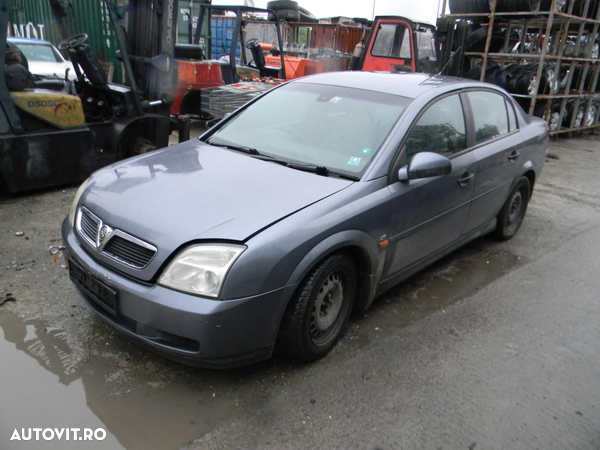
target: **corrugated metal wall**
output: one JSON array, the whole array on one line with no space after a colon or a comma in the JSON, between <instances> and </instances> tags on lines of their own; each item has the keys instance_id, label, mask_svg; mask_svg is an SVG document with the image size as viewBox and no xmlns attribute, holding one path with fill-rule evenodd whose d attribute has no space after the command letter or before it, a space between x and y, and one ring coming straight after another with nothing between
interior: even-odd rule
<instances>
[{"instance_id":1,"label":"corrugated metal wall","mask_svg":"<svg viewBox=\"0 0 600 450\"><path fill-rule=\"evenodd\" d=\"M122 82L122 67L120 62L115 59L117 48L114 30L104 0L70 0L70 5L68 9L68 16L62 19L70 37L82 33L88 34L88 44L92 49L107 71L114 70L113 82ZM9 35L47 40L57 45L63 40L48 0L12 0L9 29ZM189 10L193 11L194 30L201 3L210 3L210 0L180 0L178 10L178 42L188 42L188 36ZM127 25L127 15L128 0L109 0L115 4L122 15L122 27ZM203 30L208 34L208 16Z\"/></svg>"},{"instance_id":2,"label":"corrugated metal wall","mask_svg":"<svg viewBox=\"0 0 600 450\"><path fill-rule=\"evenodd\" d=\"M354 48L362 36L363 29L358 27L350 27L336 24L332 25L326 24L314 24L312 28L312 38L311 47L316 48L331 48L335 51L353 54Z\"/></svg>"},{"instance_id":3,"label":"corrugated metal wall","mask_svg":"<svg viewBox=\"0 0 600 450\"><path fill-rule=\"evenodd\" d=\"M12 0L10 15L9 32L9 36L15 36L32 38L49 40L56 44L60 41L60 36L53 27L54 21L54 17L49 5L49 1Z\"/></svg>"}]
</instances>

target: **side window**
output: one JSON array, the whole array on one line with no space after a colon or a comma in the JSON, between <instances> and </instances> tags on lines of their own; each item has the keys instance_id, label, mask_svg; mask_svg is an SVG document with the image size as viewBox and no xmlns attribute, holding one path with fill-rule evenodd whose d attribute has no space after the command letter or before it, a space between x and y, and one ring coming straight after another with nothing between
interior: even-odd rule
<instances>
[{"instance_id":1,"label":"side window","mask_svg":"<svg viewBox=\"0 0 600 450\"><path fill-rule=\"evenodd\" d=\"M373 45L372 52L372 56L389 57L411 59L410 33L407 27L403 24L397 24L385 23L380 25Z\"/></svg>"},{"instance_id":2,"label":"side window","mask_svg":"<svg viewBox=\"0 0 600 450\"><path fill-rule=\"evenodd\" d=\"M474 120L476 145L503 135L509 133L509 124L505 98L499 94L488 91L473 91L468 93L469 100L471 104Z\"/></svg>"},{"instance_id":3,"label":"side window","mask_svg":"<svg viewBox=\"0 0 600 450\"><path fill-rule=\"evenodd\" d=\"M414 154L425 151L433 152L448 156L466 149L466 132L462 104L458 95L452 95L442 99L431 105L419 119L409 134L405 142L408 163Z\"/></svg>"}]
</instances>

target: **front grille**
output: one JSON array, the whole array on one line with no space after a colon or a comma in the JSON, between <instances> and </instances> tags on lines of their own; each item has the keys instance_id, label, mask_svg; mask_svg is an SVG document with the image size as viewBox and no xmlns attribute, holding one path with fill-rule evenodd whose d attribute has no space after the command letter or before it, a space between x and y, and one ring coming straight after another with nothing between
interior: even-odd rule
<instances>
[{"instance_id":1,"label":"front grille","mask_svg":"<svg viewBox=\"0 0 600 450\"><path fill-rule=\"evenodd\" d=\"M87 239L93 243L95 243L97 235L98 223L94 220L95 216L93 216L86 211L82 210L81 215L81 219L80 223L81 227L80 231Z\"/></svg>"},{"instance_id":2,"label":"front grille","mask_svg":"<svg viewBox=\"0 0 600 450\"><path fill-rule=\"evenodd\" d=\"M145 267L153 257L155 253L153 250L137 245L132 242L118 236L114 236L106 245L103 250L105 253L136 267Z\"/></svg>"},{"instance_id":3,"label":"front grille","mask_svg":"<svg viewBox=\"0 0 600 450\"><path fill-rule=\"evenodd\" d=\"M85 207L80 207L76 228L80 235L97 251L102 254L125 265L138 269L146 268L157 252L157 248L119 229L114 229L104 222ZM101 230L106 233L103 237Z\"/></svg>"}]
</instances>

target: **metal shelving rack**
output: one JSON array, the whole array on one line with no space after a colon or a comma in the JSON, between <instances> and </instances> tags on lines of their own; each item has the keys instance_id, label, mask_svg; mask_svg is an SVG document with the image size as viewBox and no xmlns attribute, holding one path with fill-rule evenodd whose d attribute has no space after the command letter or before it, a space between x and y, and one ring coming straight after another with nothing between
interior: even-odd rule
<instances>
[{"instance_id":1,"label":"metal shelving rack","mask_svg":"<svg viewBox=\"0 0 600 450\"><path fill-rule=\"evenodd\" d=\"M465 75L462 62L462 57L471 62L470 66L481 63L480 81L485 80L492 61L505 69L511 65L518 65L538 68L533 70L527 93L511 92L528 113L544 117L551 127L551 134L567 133L600 127L600 87L598 82L600 75L600 40L598 36L600 28L600 1L594 0L569 0L561 12L556 11L557 0L552 0L550 11L524 12L496 12L498 0L492 0L490 13L447 14L442 17L450 21L448 27L453 30L453 36L445 44L452 46L455 40L463 47L466 41L465 22L470 25L477 22L483 27L488 27L483 51L463 51L460 57L459 72L453 75ZM495 50L497 50L498 30L502 30L504 41L499 51L491 52L492 42L496 41ZM588 11L593 11L594 18L587 17ZM581 10L573 11L576 1ZM444 0L443 11L446 11L447 0Z\"/></svg>"}]
</instances>

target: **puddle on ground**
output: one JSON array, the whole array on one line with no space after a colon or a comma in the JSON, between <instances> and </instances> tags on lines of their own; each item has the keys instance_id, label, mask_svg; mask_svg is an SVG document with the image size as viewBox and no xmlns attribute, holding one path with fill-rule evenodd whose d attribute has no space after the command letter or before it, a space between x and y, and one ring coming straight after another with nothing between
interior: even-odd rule
<instances>
[{"instance_id":1,"label":"puddle on ground","mask_svg":"<svg viewBox=\"0 0 600 450\"><path fill-rule=\"evenodd\" d=\"M142 383L126 392L115 392L114 385L104 377L108 368L84 362L78 367L71 364L71 352L61 331L46 327L42 321L25 321L5 308L0 308L0 359L2 367L0 385L0 450L28 450L38 448L45 450L87 449L164 450L175 449L209 431L215 422L228 416L241 400L237 398L221 398L213 400L218 390L209 383L198 388L179 382L158 388ZM75 441L56 438L46 441L38 431L39 440L35 440L35 432L29 428L55 429L74 428L104 429L106 436L102 441ZM31 440L11 440L16 429L19 435L33 436ZM46 437L52 436L48 430Z\"/></svg>"},{"instance_id":2,"label":"puddle on ground","mask_svg":"<svg viewBox=\"0 0 600 450\"><path fill-rule=\"evenodd\" d=\"M99 321L91 323L93 339L85 343L90 357L75 366L63 332L49 327L41 321L25 320L0 306L0 356L2 377L0 381L0 450L63 450L84 448L138 450L175 450L206 433L225 420L231 420L241 413L260 409L262 402L312 371L316 365L305 365L276 358L248 368L229 371L207 371L181 366L148 353L116 335ZM379 297L363 317L353 319L340 349L320 363L328 365L368 345L370 340L384 331L408 326L462 298L470 297L478 290L525 262L483 238L461 249ZM103 428L107 437L101 441L87 441L43 440L19 441L10 439L16 428L20 433L22 428Z\"/></svg>"},{"instance_id":3,"label":"puddle on ground","mask_svg":"<svg viewBox=\"0 0 600 450\"><path fill-rule=\"evenodd\" d=\"M386 327L396 328L410 325L437 311L442 309L461 299L467 298L477 293L477 291L505 275L527 261L501 248L501 244L482 238L456 251L378 297L365 316L369 326L360 327L360 322L356 322L358 328L366 328L357 333L368 335L374 331L378 332ZM351 330L352 334L357 334L356 330Z\"/></svg>"},{"instance_id":4,"label":"puddle on ground","mask_svg":"<svg viewBox=\"0 0 600 450\"><path fill-rule=\"evenodd\" d=\"M10 450L39 448L44 450L65 449L77 449L82 447L82 442L72 441L72 431L67 442L65 432L61 432L61 439L46 440L38 431L37 438L34 428L48 428L61 430L65 428L93 429L104 428L106 435L102 441L85 441L85 447L92 449L122 449L114 435L104 427L103 423L86 405L86 391L83 381L69 361L70 351L62 339L59 331L46 328L40 321L25 322L5 308L0 308L0 358L2 365L0 387L0 448ZM23 439L31 436L32 440L11 440L15 431ZM45 437L53 437L48 431ZM104 436L98 432L97 437Z\"/></svg>"}]
</instances>

